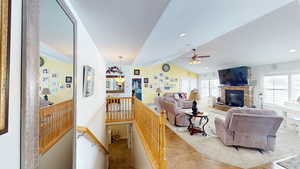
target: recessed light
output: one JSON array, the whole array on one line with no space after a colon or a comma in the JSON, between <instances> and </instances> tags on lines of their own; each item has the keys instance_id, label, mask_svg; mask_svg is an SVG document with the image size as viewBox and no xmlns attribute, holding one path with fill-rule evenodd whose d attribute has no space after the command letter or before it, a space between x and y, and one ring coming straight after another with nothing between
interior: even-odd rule
<instances>
[{"instance_id":1,"label":"recessed light","mask_svg":"<svg viewBox=\"0 0 300 169\"><path fill-rule=\"evenodd\" d=\"M294 49L290 49L289 51L290 53L294 53L298 50Z\"/></svg>"},{"instance_id":2,"label":"recessed light","mask_svg":"<svg viewBox=\"0 0 300 169\"><path fill-rule=\"evenodd\" d=\"M187 34L186 33L182 33L178 35L180 36L178 37L182 38L186 37Z\"/></svg>"}]
</instances>

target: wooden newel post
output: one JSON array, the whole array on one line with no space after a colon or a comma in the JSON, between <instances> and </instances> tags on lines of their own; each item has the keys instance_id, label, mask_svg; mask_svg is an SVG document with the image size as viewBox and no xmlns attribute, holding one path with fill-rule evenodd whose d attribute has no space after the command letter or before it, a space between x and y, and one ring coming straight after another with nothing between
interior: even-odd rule
<instances>
[{"instance_id":1,"label":"wooden newel post","mask_svg":"<svg viewBox=\"0 0 300 169\"><path fill-rule=\"evenodd\" d=\"M160 130L159 128L160 135L160 160L159 169L165 169L167 168L166 153L166 144L165 129L166 115L165 111L162 111L161 115L160 116Z\"/></svg>"}]
</instances>

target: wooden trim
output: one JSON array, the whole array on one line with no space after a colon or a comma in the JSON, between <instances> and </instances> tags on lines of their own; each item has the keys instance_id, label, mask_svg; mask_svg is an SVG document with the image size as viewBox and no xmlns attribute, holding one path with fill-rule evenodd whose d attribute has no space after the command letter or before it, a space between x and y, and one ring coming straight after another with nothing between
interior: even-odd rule
<instances>
[{"instance_id":1,"label":"wooden trim","mask_svg":"<svg viewBox=\"0 0 300 169\"><path fill-rule=\"evenodd\" d=\"M121 76L116 75L106 75L106 78L115 78L119 77ZM121 77L123 77L124 79L124 76L122 74Z\"/></svg>"},{"instance_id":2,"label":"wooden trim","mask_svg":"<svg viewBox=\"0 0 300 169\"><path fill-rule=\"evenodd\" d=\"M107 149L97 138L87 127L77 126L77 131L80 132L84 133L85 134L90 137L95 144L102 150L103 150L103 151L107 156L109 153L109 151Z\"/></svg>"}]
</instances>

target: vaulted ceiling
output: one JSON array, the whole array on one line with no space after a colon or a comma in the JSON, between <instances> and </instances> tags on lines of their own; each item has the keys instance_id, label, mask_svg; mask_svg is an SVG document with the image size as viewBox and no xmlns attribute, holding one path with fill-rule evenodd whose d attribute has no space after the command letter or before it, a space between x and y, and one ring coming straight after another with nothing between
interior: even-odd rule
<instances>
[{"instance_id":1,"label":"vaulted ceiling","mask_svg":"<svg viewBox=\"0 0 300 169\"><path fill-rule=\"evenodd\" d=\"M212 54L211 62L219 57L218 63L213 66L224 63L219 60L225 60L229 63L229 55L233 59L244 57L255 56L253 52L246 55L242 55L243 50L252 47L246 44L254 45L253 48L258 52L266 50L264 47L259 47L259 42L263 40L257 38L262 37L268 38L265 42L273 42L272 37L268 31L273 29L275 34L277 29L282 19L284 23L293 21L297 22L292 13L287 12L286 8L293 9L293 13L299 5L298 1L292 0L202 0L191 0L187 1L181 0L132 0L128 1L118 0L104 1L106 0L91 0L87 1L79 0L70 0L82 21L86 27L102 55L110 62L118 62L118 56L124 56L127 63L144 64L149 64L170 61L190 54L191 49L195 47L201 49L200 54ZM259 20L281 9L287 13L285 17L275 16L271 19ZM280 61L283 59L275 56L270 61ZM271 43L268 48L269 50L279 46ZM267 30L256 34L256 39L253 34L263 28ZM179 64L187 62L179 59L173 62ZM285 48L297 48L292 45L287 43ZM251 38L247 43L247 34L251 32ZM186 37L179 37L181 33L186 33ZM276 17L280 17L280 22L276 22ZM291 25L285 28L290 32L290 26L296 25ZM237 64L243 64L243 62L233 61ZM273 40L278 40L279 36ZM291 43L299 42L295 40ZM227 49L231 49L230 54ZM277 52L273 50L273 54ZM227 51L226 56L224 51ZM188 64L183 64L188 67Z\"/></svg>"},{"instance_id":2,"label":"vaulted ceiling","mask_svg":"<svg viewBox=\"0 0 300 169\"><path fill-rule=\"evenodd\" d=\"M150 34L169 2L169 0L71 0L71 2L98 48L102 55L106 58L108 62L118 62L118 57L123 55L125 63L132 63L135 58L138 54L144 43Z\"/></svg>"},{"instance_id":3,"label":"vaulted ceiling","mask_svg":"<svg viewBox=\"0 0 300 169\"><path fill-rule=\"evenodd\" d=\"M200 46L197 50L201 55L211 55L211 57L207 59L203 59L201 64L197 65L193 65L187 64L190 60L192 53L190 52L184 54L172 61L171 62L197 73L211 72L220 69L243 65L247 66L251 66L267 64L272 64L295 61L296 60L300 60L300 6L296 1L287 5L253 21L204 44Z\"/></svg>"}]
</instances>

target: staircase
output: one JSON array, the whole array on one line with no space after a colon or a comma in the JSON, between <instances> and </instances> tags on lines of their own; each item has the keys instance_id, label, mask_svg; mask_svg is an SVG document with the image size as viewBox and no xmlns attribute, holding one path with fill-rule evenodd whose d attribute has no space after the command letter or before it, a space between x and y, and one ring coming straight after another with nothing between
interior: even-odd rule
<instances>
[{"instance_id":1,"label":"staircase","mask_svg":"<svg viewBox=\"0 0 300 169\"><path fill-rule=\"evenodd\" d=\"M167 167L166 161L165 127L165 122L166 118L164 113L158 113L154 111L137 99L133 97L115 97L117 98L108 97L106 103L106 117L107 135L110 154L109 165L110 163L110 169L132 169L136 168L159 169L166 169ZM127 140L120 140L114 143L111 142L112 132L111 127L117 125L124 125L127 129ZM136 160L136 163L133 161Z\"/></svg>"}]
</instances>

